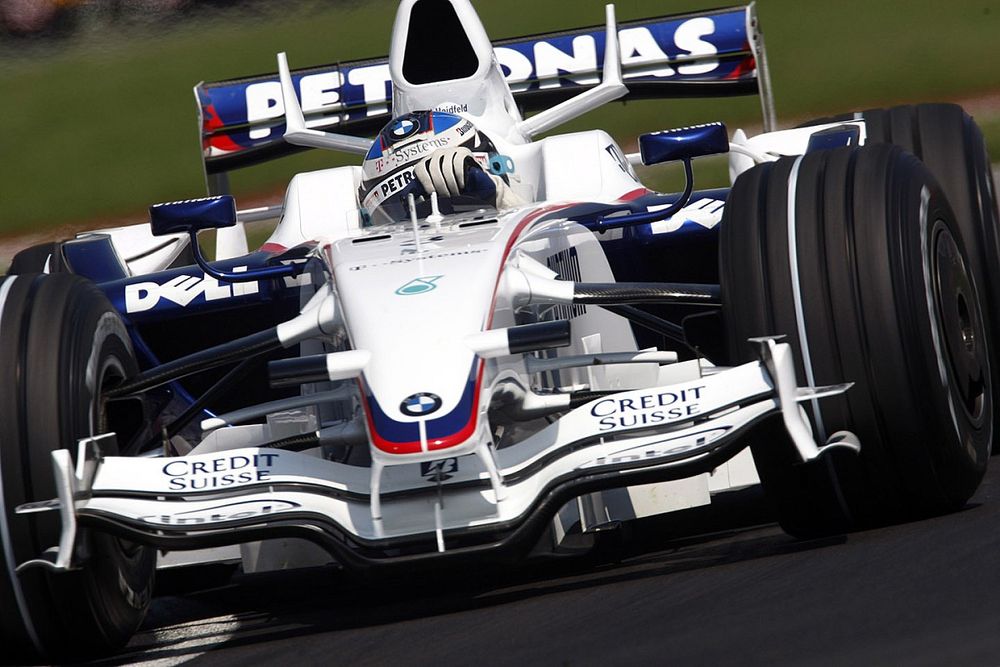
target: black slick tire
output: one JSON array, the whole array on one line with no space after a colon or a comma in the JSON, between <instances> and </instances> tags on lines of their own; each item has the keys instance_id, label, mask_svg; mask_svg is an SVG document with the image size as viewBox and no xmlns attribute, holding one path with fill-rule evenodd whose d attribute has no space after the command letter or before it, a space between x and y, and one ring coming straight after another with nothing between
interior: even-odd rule
<instances>
[{"instance_id":1,"label":"black slick tire","mask_svg":"<svg viewBox=\"0 0 1000 667\"><path fill-rule=\"evenodd\" d=\"M7 271L8 275L17 275L42 272L53 273L61 272L66 270L61 250L61 242L48 242L26 248L15 254Z\"/></svg>"},{"instance_id":2,"label":"black slick tire","mask_svg":"<svg viewBox=\"0 0 1000 667\"><path fill-rule=\"evenodd\" d=\"M124 325L104 295L91 283L73 274L29 274L0 278L0 375L6 379L0 386L0 534L0 646L4 646L4 661L59 660L105 654L125 644L140 624L151 596L156 551L91 531L78 532L79 571L55 574L36 567L15 574L16 565L35 558L60 541L59 513L14 514L18 505L57 497L50 451L65 448L75 453L78 438L115 429L113 409L103 405L101 390L136 373L136 364Z\"/></svg>"},{"instance_id":3,"label":"black slick tire","mask_svg":"<svg viewBox=\"0 0 1000 667\"><path fill-rule=\"evenodd\" d=\"M930 103L869 110L810 121L805 126L860 119L866 122L866 145L882 143L896 145L913 154L923 162L939 184L953 211L956 223L966 243L970 270L977 283L987 319L988 333L993 341L1000 340L1000 217L990 159L982 132L974 119L957 104ZM994 394L1000 394L1000 373L994 373ZM994 443L994 452L1000 453L1000 437ZM992 365L996 369L1000 364L1000 359L994 357ZM1000 353L1000 347L994 345L994 351ZM1000 401L994 405L1000 411Z\"/></svg>"},{"instance_id":4,"label":"black slick tire","mask_svg":"<svg viewBox=\"0 0 1000 667\"><path fill-rule=\"evenodd\" d=\"M766 494L774 501L783 528L793 535L808 537L953 511L963 506L975 491L985 472L994 425L990 341L961 231L939 186L923 164L902 150L885 144L818 152L757 166L740 176L730 195L722 221L720 256L725 322L734 361L754 359L748 337L784 334L794 349L800 385L856 384L845 395L803 404L819 440L841 430L853 431L863 444L860 456L837 454L806 465L799 464L781 429L772 425L751 436L751 446Z\"/></svg>"}]
</instances>

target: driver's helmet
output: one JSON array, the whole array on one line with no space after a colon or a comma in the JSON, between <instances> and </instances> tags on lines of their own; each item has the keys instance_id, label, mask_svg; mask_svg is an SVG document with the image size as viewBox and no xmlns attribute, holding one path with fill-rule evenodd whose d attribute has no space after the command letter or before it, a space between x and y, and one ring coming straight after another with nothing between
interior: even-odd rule
<instances>
[{"instance_id":1,"label":"driver's helmet","mask_svg":"<svg viewBox=\"0 0 1000 667\"><path fill-rule=\"evenodd\" d=\"M395 118L382 129L366 155L363 165L363 180L359 193L361 205L370 217L369 224L385 224L407 221L410 217L407 195L414 194L418 217L425 217L431 213L429 201L413 170L419 161L428 157L436 150L447 147L468 147L484 170L489 170L490 158L496 156L496 149L490 140L476 129L472 122L457 115L440 111L417 111ZM461 197L456 197L447 202L442 197L438 202L441 213L451 213L466 207L483 208L483 200Z\"/></svg>"}]
</instances>

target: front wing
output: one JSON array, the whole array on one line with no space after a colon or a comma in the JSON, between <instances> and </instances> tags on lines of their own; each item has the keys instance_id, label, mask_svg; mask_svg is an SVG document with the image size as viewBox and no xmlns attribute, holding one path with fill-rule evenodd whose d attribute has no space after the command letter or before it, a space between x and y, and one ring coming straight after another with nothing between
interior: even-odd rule
<instances>
[{"instance_id":1,"label":"front wing","mask_svg":"<svg viewBox=\"0 0 1000 667\"><path fill-rule=\"evenodd\" d=\"M527 439L495 452L503 484L495 490L478 456L387 468L382 479L380 520L371 516L370 469L328 461L312 454L255 447L185 457L157 458L101 457L100 444L110 434L81 441L75 469L67 449L52 452L60 498L18 507L18 513L60 510L63 522L62 541L44 556L21 567L39 564L58 569L71 569L77 523L169 550L203 548L289 535L308 538L329 550L342 563L356 565L407 562L431 557L522 553L534 545L562 504L591 491L683 478L710 471L743 449L746 430L778 412L800 456L807 462L831 447L857 448L856 440L843 434L818 448L797 403L844 392L850 385L798 389L789 345L760 340L761 360L680 384L614 393L582 405Z\"/></svg>"}]
</instances>

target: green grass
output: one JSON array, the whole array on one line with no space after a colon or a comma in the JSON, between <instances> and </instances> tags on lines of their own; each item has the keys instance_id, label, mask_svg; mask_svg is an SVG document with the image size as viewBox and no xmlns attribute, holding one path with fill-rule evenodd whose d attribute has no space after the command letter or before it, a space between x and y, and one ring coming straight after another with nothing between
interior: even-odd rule
<instances>
[{"instance_id":1,"label":"green grass","mask_svg":"<svg viewBox=\"0 0 1000 667\"><path fill-rule=\"evenodd\" d=\"M386 53L395 2L372 2L360 4L314 5L226 21L178 24L164 29L133 28L125 37L85 33L57 51L45 45L19 53L7 45L0 71L3 127L0 131L0 232L16 233L84 220L95 223L142 215L146 204L204 192L192 89L195 82L273 71L275 51L287 50L293 67ZM844 0L834 3L797 0L759 0L758 11L766 35L779 115L789 120L905 101L953 99L1000 89L1000 71L995 62L1000 24L1000 7L992 0L916 1L905 3ZM642 131L720 118L734 125L756 123L760 113L755 98L716 101L637 102L598 110L562 129L605 127L626 145ZM496 38L601 22L603 0L580 0L572 4L527 0L481 1L476 4L490 33ZM233 180L237 196L279 192L292 172L353 161L328 153L312 152L238 173ZM684 0L619 0L619 20L702 8L707 3ZM1000 156L1000 118L990 117L983 123L993 155ZM716 178L725 170L711 168Z\"/></svg>"},{"instance_id":2,"label":"green grass","mask_svg":"<svg viewBox=\"0 0 1000 667\"><path fill-rule=\"evenodd\" d=\"M984 121L980 121L980 125L986 139L987 148L995 163L1000 161L1000 115L996 115Z\"/></svg>"}]
</instances>

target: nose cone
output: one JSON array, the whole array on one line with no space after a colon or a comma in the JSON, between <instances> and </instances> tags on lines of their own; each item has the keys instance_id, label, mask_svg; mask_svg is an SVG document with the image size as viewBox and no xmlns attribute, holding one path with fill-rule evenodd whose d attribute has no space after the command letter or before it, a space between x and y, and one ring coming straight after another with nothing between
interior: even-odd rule
<instances>
[{"instance_id":1,"label":"nose cone","mask_svg":"<svg viewBox=\"0 0 1000 667\"><path fill-rule=\"evenodd\" d=\"M451 449L469 441L478 426L478 398L481 364L465 337L481 331L490 321L504 245L494 239L495 228L468 230L447 230L425 233L421 253L414 252L412 235L398 234L389 240L357 244L352 240L336 241L330 250L337 288L350 339L355 348L373 351L363 377L365 407L373 446L383 454L406 455Z\"/></svg>"}]
</instances>

